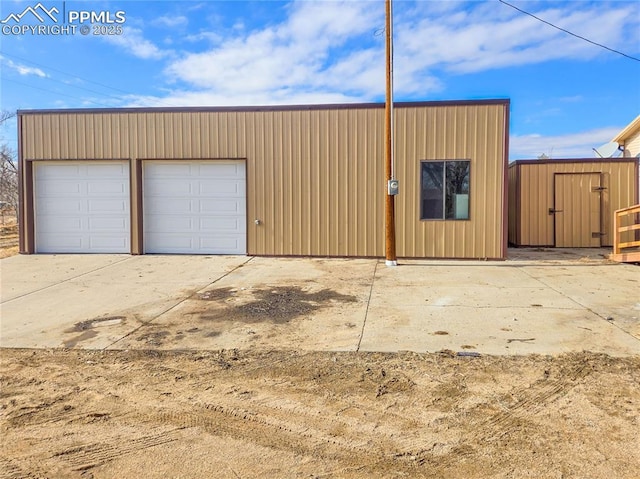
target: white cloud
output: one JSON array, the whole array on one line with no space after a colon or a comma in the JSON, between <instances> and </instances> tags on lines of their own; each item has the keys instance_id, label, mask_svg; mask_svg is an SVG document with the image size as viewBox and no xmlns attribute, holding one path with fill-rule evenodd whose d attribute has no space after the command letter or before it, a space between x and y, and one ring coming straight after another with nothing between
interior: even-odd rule
<instances>
[{"instance_id":1,"label":"white cloud","mask_svg":"<svg viewBox=\"0 0 640 479\"><path fill-rule=\"evenodd\" d=\"M187 41L192 42L207 41L213 44L219 43L223 41L224 37L220 33L212 32L198 32L200 33L187 35L182 38Z\"/></svg>"},{"instance_id":2,"label":"white cloud","mask_svg":"<svg viewBox=\"0 0 640 479\"><path fill-rule=\"evenodd\" d=\"M303 1L287 5L288 17L280 23L256 29L233 29L223 37L216 31L203 31L185 38L190 41L210 40L211 48L197 53L187 53L166 66L167 80L183 84L177 91L193 89L208 98L220 98L243 105L250 98L262 98L261 103L271 103L284 92L312 99L340 95L368 100L384 95L384 37L374 33L384 26L384 10L378 2L325 2ZM400 2L394 23L395 43L395 88L397 96L408 95L425 97L445 88L443 73L457 75L563 59L587 60L599 55L612 54L495 2L417 2L412 4ZM633 6L627 3L585 4L570 2L561 8L555 3L542 3L533 13L564 28L615 48L623 49L638 43L638 28L640 24ZM160 50L150 50L149 56L161 56Z\"/></svg>"},{"instance_id":3,"label":"white cloud","mask_svg":"<svg viewBox=\"0 0 640 479\"><path fill-rule=\"evenodd\" d=\"M494 2L483 2L467 11L453 11L435 16L427 9L427 16L401 16L395 28L396 37L395 48L398 55L397 63L405 72L405 83L417 85L425 73L434 70L442 70L458 74L472 73L500 68L535 64L548 61L564 59L587 60L601 54L611 54L601 48L560 31ZM627 4L591 5L588 10L576 2L570 2L566 9L552 8L534 12L540 17L573 32L614 48L626 49L639 42L637 10Z\"/></svg>"},{"instance_id":4,"label":"white cloud","mask_svg":"<svg viewBox=\"0 0 640 479\"><path fill-rule=\"evenodd\" d=\"M122 35L111 35L102 37L108 42L121 47L132 55L142 59L159 59L167 55L168 51L163 51L150 41L144 38L142 30L132 27L124 27Z\"/></svg>"},{"instance_id":5,"label":"white cloud","mask_svg":"<svg viewBox=\"0 0 640 479\"><path fill-rule=\"evenodd\" d=\"M22 64L17 63L4 57L0 56L1 59L4 60L5 65L15 71L24 76L29 75L34 75L43 78L49 77L44 71L39 68L26 66Z\"/></svg>"},{"instance_id":6,"label":"white cloud","mask_svg":"<svg viewBox=\"0 0 640 479\"><path fill-rule=\"evenodd\" d=\"M593 150L608 142L621 131L622 127L607 127L565 135L547 136L537 134L521 135L510 135L510 159L534 159L543 154L552 158L589 158L597 156Z\"/></svg>"},{"instance_id":7,"label":"white cloud","mask_svg":"<svg viewBox=\"0 0 640 479\"><path fill-rule=\"evenodd\" d=\"M181 15L174 15L176 16L164 15L166 16L159 17L152 21L152 24L156 25L170 28L183 27L188 24L188 17Z\"/></svg>"},{"instance_id":8,"label":"white cloud","mask_svg":"<svg viewBox=\"0 0 640 479\"><path fill-rule=\"evenodd\" d=\"M369 49L356 51L343 58L326 68L324 74L316 78L316 85L338 90L365 92L370 94L381 93L384 86L385 73L384 54L384 50L380 48L373 48Z\"/></svg>"},{"instance_id":9,"label":"white cloud","mask_svg":"<svg viewBox=\"0 0 640 479\"><path fill-rule=\"evenodd\" d=\"M374 58L373 51L356 48L353 54L341 54L338 49L368 33L373 37L373 32L383 21L383 11L373 2L298 2L288 6L289 17L284 23L246 32L241 29L208 51L189 54L169 65L167 71L171 79L184 82L208 93L207 98L220 96L224 99L235 98L235 104L243 104L251 98L260 98L262 103L273 103L273 99L282 98L286 103L301 99L313 101L371 97L384 91L384 57ZM197 38L202 38L208 32L202 32ZM343 94L351 90L353 95Z\"/></svg>"},{"instance_id":10,"label":"white cloud","mask_svg":"<svg viewBox=\"0 0 640 479\"><path fill-rule=\"evenodd\" d=\"M127 107L149 107L172 106L180 107L189 106L227 106L250 105L289 105L296 104L300 105L315 104L334 104L357 103L365 101L361 98L351 96L337 92L333 93L320 91L301 92L284 88L279 90L248 92L231 96L224 93L209 91L195 91L173 90L168 92L166 96L130 96L125 99Z\"/></svg>"}]
</instances>

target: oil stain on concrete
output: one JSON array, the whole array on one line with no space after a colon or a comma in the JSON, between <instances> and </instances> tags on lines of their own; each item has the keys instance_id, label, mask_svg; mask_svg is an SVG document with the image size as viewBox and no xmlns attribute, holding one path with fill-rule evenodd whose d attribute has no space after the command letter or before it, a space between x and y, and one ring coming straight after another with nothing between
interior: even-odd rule
<instances>
[{"instance_id":1,"label":"oil stain on concrete","mask_svg":"<svg viewBox=\"0 0 640 479\"><path fill-rule=\"evenodd\" d=\"M239 292L230 288L222 288L210 290L200 293L199 298L204 301L211 301L215 304L200 315L200 319L215 321L234 321L248 323L270 322L277 324L285 324L294 319L305 316L330 306L335 302L344 303L351 303L357 301L356 297L339 293L328 288L313 292L307 291L298 286L279 286L250 290L251 297L248 302L229 301L229 299L239 295Z\"/></svg>"},{"instance_id":2,"label":"oil stain on concrete","mask_svg":"<svg viewBox=\"0 0 640 479\"><path fill-rule=\"evenodd\" d=\"M106 316L82 321L74 324L74 326L64 331L69 334L75 334L74 336L64 341L62 345L66 348L74 348L80 343L95 338L98 334L97 327L106 327L121 324L126 321L126 316Z\"/></svg>"}]
</instances>

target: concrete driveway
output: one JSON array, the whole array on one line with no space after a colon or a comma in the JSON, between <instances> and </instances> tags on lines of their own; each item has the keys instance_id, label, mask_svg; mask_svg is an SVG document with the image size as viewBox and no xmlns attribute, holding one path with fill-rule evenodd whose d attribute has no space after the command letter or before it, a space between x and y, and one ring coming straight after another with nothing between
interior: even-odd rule
<instances>
[{"instance_id":1,"label":"concrete driveway","mask_svg":"<svg viewBox=\"0 0 640 479\"><path fill-rule=\"evenodd\" d=\"M431 352L446 349L461 353L502 354L551 354L586 350L620 356L640 354L640 266L610 263L601 256L606 250L517 250L511 250L508 262L409 260L392 269L375 259L272 258L233 256L20 255L0 260L1 275L0 346L28 348L63 347L106 349L265 349L395 351Z\"/></svg>"}]
</instances>

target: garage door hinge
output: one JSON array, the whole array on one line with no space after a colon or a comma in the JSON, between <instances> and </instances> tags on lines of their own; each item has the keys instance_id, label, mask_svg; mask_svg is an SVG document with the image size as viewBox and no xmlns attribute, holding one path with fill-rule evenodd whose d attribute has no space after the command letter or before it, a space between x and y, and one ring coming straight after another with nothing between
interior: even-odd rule
<instances>
[{"instance_id":1,"label":"garage door hinge","mask_svg":"<svg viewBox=\"0 0 640 479\"><path fill-rule=\"evenodd\" d=\"M601 232L592 232L592 238L598 238L605 235L605 233Z\"/></svg>"},{"instance_id":2,"label":"garage door hinge","mask_svg":"<svg viewBox=\"0 0 640 479\"><path fill-rule=\"evenodd\" d=\"M592 191L597 192L599 192L603 191L607 189L605 186L597 186L592 188Z\"/></svg>"}]
</instances>

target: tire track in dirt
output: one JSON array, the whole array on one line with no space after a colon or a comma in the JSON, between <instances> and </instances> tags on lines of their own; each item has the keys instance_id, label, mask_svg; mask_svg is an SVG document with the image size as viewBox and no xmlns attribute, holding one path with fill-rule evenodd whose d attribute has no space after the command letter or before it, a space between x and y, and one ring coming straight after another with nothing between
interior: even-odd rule
<instances>
[{"instance_id":1,"label":"tire track in dirt","mask_svg":"<svg viewBox=\"0 0 640 479\"><path fill-rule=\"evenodd\" d=\"M460 477L554 477L553 471L566 470L569 477L602 477L636 477L638 457L628 452L638 421L638 359L621 361L584 353L555 358L547 357L463 360L438 356L425 359L377 355L333 355L280 353L240 354L230 352L148 356L137 352L104 354L104 366L86 365L83 374L57 374L55 383L30 384L31 393L19 375L35 376L31 369L15 372L1 400L0 434L6 433L7 447L0 461L0 478L71 477L115 476L125 468L130 476L140 462L138 455L160 459L191 454L204 459L218 446L237 459L251 459L249 467L226 470L222 451L215 458L218 477L245 477L247 472L279 470L297 477L405 477L438 479ZM63 353L72 372L95 357L73 351ZM607 400L583 414L570 408L596 397ZM585 417L598 427L567 429L563 421L587 425ZM615 409L617 400L626 401L626 415ZM610 464L600 465L597 458L606 453ZM42 364L51 365L51 357L42 355ZM572 456L571 444L581 444Z\"/></svg>"},{"instance_id":2,"label":"tire track in dirt","mask_svg":"<svg viewBox=\"0 0 640 479\"><path fill-rule=\"evenodd\" d=\"M351 416L343 414L346 409L352 409L357 406L344 403L338 399L332 403L330 410L326 410L326 405L319 405L317 409L302 403L282 404L282 399L276 396L269 396L250 401L222 396L203 402L171 405L172 410L147 408L129 412L126 419L130 424L145 423L171 425L180 429L198 428L213 436L227 437L277 450L324 459L363 464L371 466L382 461L395 461L405 455L407 450L415 450L419 438L403 429L403 425L416 418L409 418L392 413L380 429L376 429L377 424L368 420L358 421L368 415L364 412Z\"/></svg>"},{"instance_id":3,"label":"tire track in dirt","mask_svg":"<svg viewBox=\"0 0 640 479\"><path fill-rule=\"evenodd\" d=\"M25 405L7 415L6 420L8 427L15 428L40 426L62 422L69 424L81 422L90 423L99 420L116 418L124 413L115 412L123 408L124 400L106 396L101 397L97 400L87 396L88 390L74 388L68 392L60 393L54 397L50 397L34 406ZM70 405L79 397L84 397L84 402L74 406Z\"/></svg>"},{"instance_id":4,"label":"tire track in dirt","mask_svg":"<svg viewBox=\"0 0 640 479\"><path fill-rule=\"evenodd\" d=\"M68 475L58 469L55 474L46 469L40 457L34 456L22 457L19 460L15 458L0 457L0 479L45 479L61 477L68 477ZM68 473L70 471L64 471Z\"/></svg>"},{"instance_id":5,"label":"tire track in dirt","mask_svg":"<svg viewBox=\"0 0 640 479\"><path fill-rule=\"evenodd\" d=\"M260 445L274 449L283 449L296 453L324 457L368 455L372 452L363 444L359 444L354 436L345 438L330 434L325 428L344 431L349 429L346 424L327 417L323 417L324 428L318 427L318 419L310 414L280 412L283 417L279 417L278 411L253 408L239 407L229 404L205 403L194 405L188 410L144 412L139 410L135 415L139 420L156 422L162 424L171 424L180 428L198 427L213 435L220 436L227 436L245 441L251 441Z\"/></svg>"},{"instance_id":6,"label":"tire track in dirt","mask_svg":"<svg viewBox=\"0 0 640 479\"><path fill-rule=\"evenodd\" d=\"M0 479L37 479L42 477L46 477L46 475L38 473L34 473L26 471L22 468L18 462L9 458L0 457Z\"/></svg>"},{"instance_id":7,"label":"tire track in dirt","mask_svg":"<svg viewBox=\"0 0 640 479\"><path fill-rule=\"evenodd\" d=\"M247 406L247 402L237 403L235 407L250 407L264 424L280 430L285 426L291 427L296 434L302 434L309 439L339 445L354 452L359 452L369 457L398 457L415 450L422 444L421 435L426 431L434 430L433 417L427 419L405 414L384 400L383 396L407 393L417 385L407 375L395 368L378 368L366 361L352 366L349 371L335 373L335 359L329 362L320 361L310 366L307 362L300 368L280 368L261 371L251 368L252 387L259 387L256 395L265 397L252 397L253 401ZM292 387L279 391L260 383L264 376L274 375L288 379L284 383ZM222 396L218 400L227 405L231 404L228 397ZM297 402L283 401L283 396L289 398L297 396ZM326 394L331 395L331 403L326 401ZM345 382L352 386L343 389ZM341 384L339 388L333 388L333 384ZM300 384L308 384L303 389ZM325 399L319 401L322 395Z\"/></svg>"},{"instance_id":8,"label":"tire track in dirt","mask_svg":"<svg viewBox=\"0 0 640 479\"><path fill-rule=\"evenodd\" d=\"M138 452L153 447L171 442L177 441L180 437L178 432L180 428L159 432L154 434L127 440L119 438L111 442L93 443L75 447L58 452L51 456L52 459L63 459L75 471L85 471L104 464L124 455Z\"/></svg>"},{"instance_id":9,"label":"tire track in dirt","mask_svg":"<svg viewBox=\"0 0 640 479\"><path fill-rule=\"evenodd\" d=\"M518 399L515 404L496 414L483 421L476 422L477 426L483 433L475 437L485 441L493 441L499 439L509 433L512 428L517 426L520 421L530 418L553 402L565 395L574 387L579 379L586 377L589 373L588 363L583 363L561 372L556 380L540 379L528 387L518 389L510 394Z\"/></svg>"},{"instance_id":10,"label":"tire track in dirt","mask_svg":"<svg viewBox=\"0 0 640 479\"><path fill-rule=\"evenodd\" d=\"M303 392L299 400L287 402L279 395L286 392L266 384L258 377L239 388L230 383L217 385L218 392L208 391L201 402L186 402L184 397L176 398L178 402L157 404L152 408L141 409L117 397L103 395L91 390L68 391L35 406L16 411L18 415L10 419L11 427L41 426L46 424L63 423L78 425L104 421L108 431L113 419L120 425L143 429L160 425L171 425L180 429L198 427L213 435L232 437L272 448L319 457L339 457L344 460L356 456L366 463L371 463L371 457L390 456L384 444L398 445L390 436L402 437L401 425L408 419L389 411L390 423L398 424L390 433L380 434L374 444L369 444L372 426L369 421L357 421L367 414L351 401L347 402L337 398L328 408L324 400L320 400L310 391ZM131 439L125 435L116 443L96 443L61 451L50 450L51 458L76 471L88 470L137 450L165 442L151 438L148 444L140 439ZM162 378L184 377L181 370L159 366L153 369ZM78 393L86 398L82 405L71 408L65 401L72 394ZM194 377L190 387L196 390L206 390L201 378Z\"/></svg>"},{"instance_id":11,"label":"tire track in dirt","mask_svg":"<svg viewBox=\"0 0 640 479\"><path fill-rule=\"evenodd\" d=\"M302 361L303 367L269 369L262 366L256 368L253 362L241 363L234 352L222 370L226 382L216 382L214 389L210 378L195 373L185 377L184 371L155 367L154 371L162 371L172 378L175 372L190 390L202 391L198 398L181 398L164 408L158 413L150 414L148 409L132 413L141 420L162 423L166 421L180 427L201 427L215 435L223 435L269 447L296 452L303 450L314 455L324 450L328 456L341 449L344 457L359 455L370 461L372 456L396 457L408 450L415 450L420 441L420 432L409 433L418 423L421 431L431 429L431 419L425 422L385 406L384 396L407 391L416 386L408 376L397 370L374 370L364 365L351 372L340 373L338 378L328 373L336 366L334 361L322 361L310 367L306 358ZM342 386L334 391L330 385L346 381L355 385L345 396ZM373 409L364 405L373 398L381 398L375 400ZM381 418L375 421L369 419L380 414ZM293 362L298 366L297 358L291 358ZM354 396L362 398L362 405ZM331 401L327 401L327 394L331 395Z\"/></svg>"},{"instance_id":12,"label":"tire track in dirt","mask_svg":"<svg viewBox=\"0 0 640 479\"><path fill-rule=\"evenodd\" d=\"M40 403L35 405L26 405L22 406L9 417L7 421L12 427L17 427L31 425L43 424L49 422L54 422L61 417L68 417L68 410L64 409L64 405L74 393L70 392L64 394L58 395Z\"/></svg>"},{"instance_id":13,"label":"tire track in dirt","mask_svg":"<svg viewBox=\"0 0 640 479\"><path fill-rule=\"evenodd\" d=\"M551 380L547 378L538 380L528 386L515 389L510 392L510 396L518 398L516 403L495 414L486 417L488 408L494 408L497 402L495 398L477 405L468 410L460 412L450 419L450 426L465 421L466 425L459 424L464 430L462 436L449 443L436 443L428 448L409 450L403 454L404 458L416 458L418 464L423 465L429 464L438 471L444 471L456 468L456 464L465 457L473 457L476 453L472 445L487 444L498 441L521 427L522 423L532 418L537 413L569 392L576 385L578 380L587 376L590 372L588 361L560 371L557 379Z\"/></svg>"}]
</instances>

